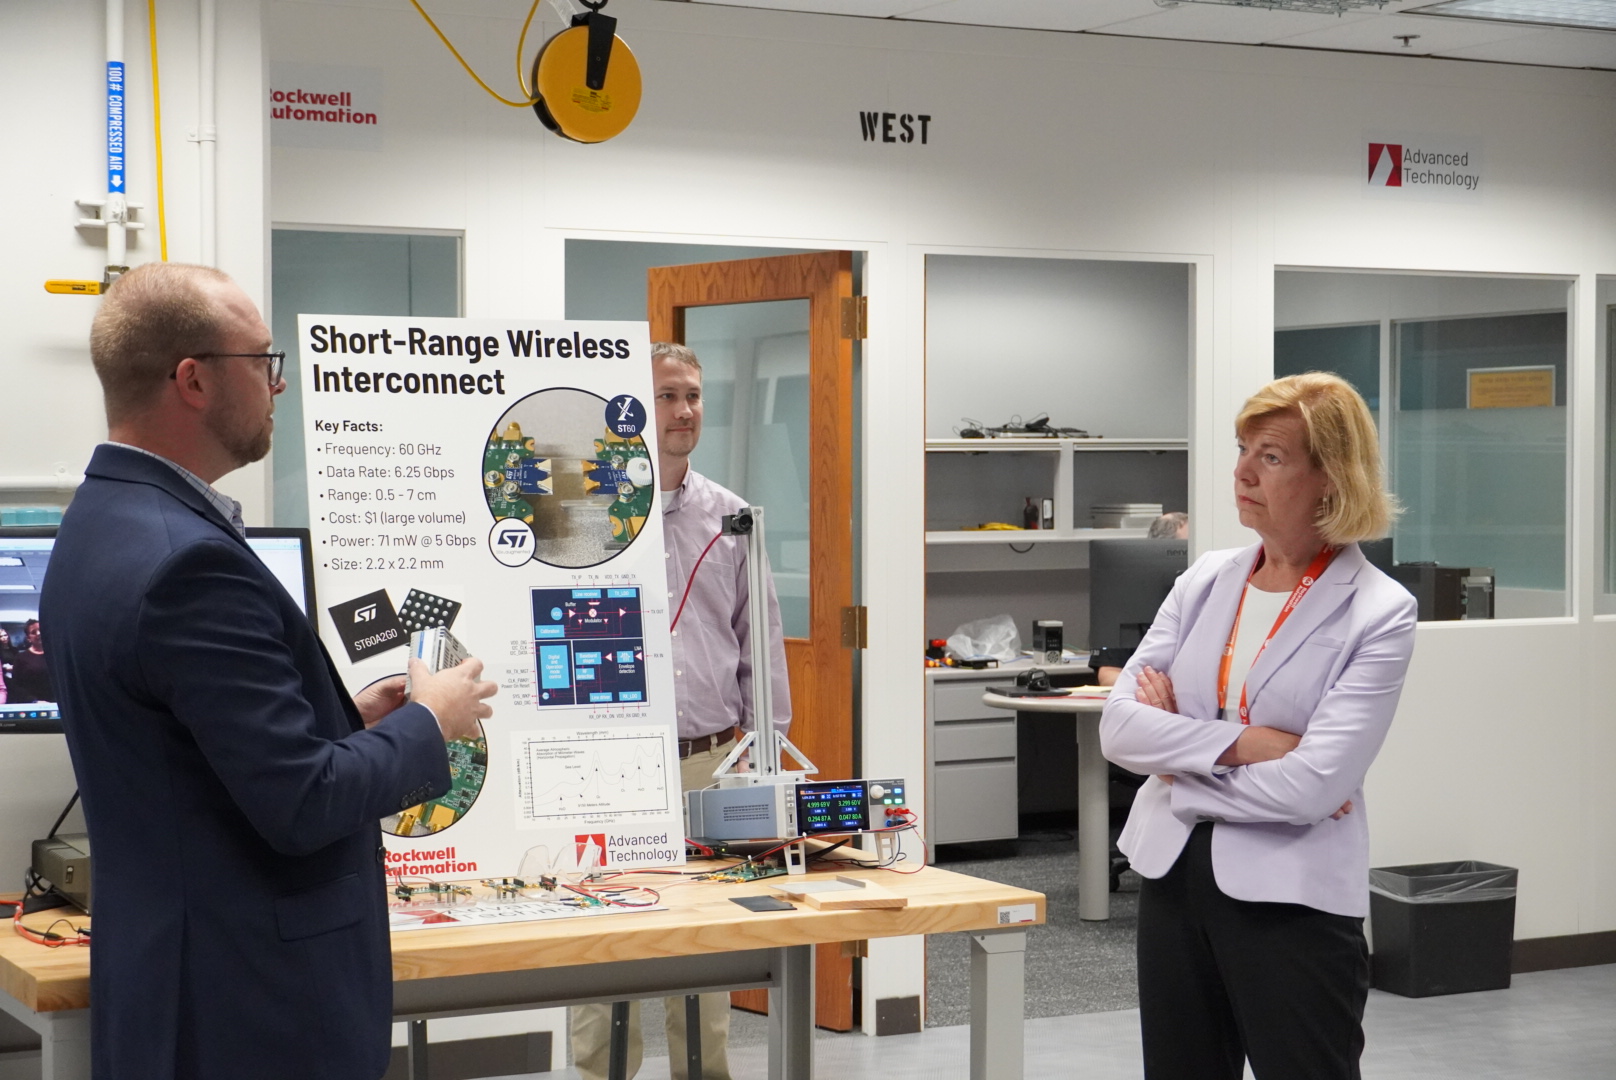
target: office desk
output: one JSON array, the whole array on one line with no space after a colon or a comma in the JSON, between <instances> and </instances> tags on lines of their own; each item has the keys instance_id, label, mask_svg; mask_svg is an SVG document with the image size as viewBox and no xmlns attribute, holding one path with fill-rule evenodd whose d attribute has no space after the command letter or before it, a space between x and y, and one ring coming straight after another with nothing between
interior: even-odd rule
<instances>
[{"instance_id":1,"label":"office desk","mask_svg":"<svg viewBox=\"0 0 1616 1080\"><path fill-rule=\"evenodd\" d=\"M872 870L841 871L869 879L910 900L906 909L822 912L803 906L791 911L752 914L731 903L729 897L770 892L764 882L745 884L648 882L661 889L666 910L534 923L408 931L393 934L394 1012L397 1020L413 1021L448 1016L758 987L770 990L770 1080L808 1080L812 1075L813 946L822 943L961 931L972 931L970 1080L1019 1080L1022 1076L1025 929L1045 921L1043 895L926 866L913 876ZM5 931L0 939L0 1007L42 1035L44 1080L81 1080L89 1076L89 948L45 949Z\"/></svg>"},{"instance_id":2,"label":"office desk","mask_svg":"<svg viewBox=\"0 0 1616 1080\"><path fill-rule=\"evenodd\" d=\"M1103 921L1109 918L1110 857L1108 781L1108 766L1100 751L1099 720L1106 701L1105 696L1029 697L1007 697L989 691L982 694L982 704L995 708L1023 712L1043 712L1072 714L1076 720L1078 752L1079 850L1079 917L1084 920Z\"/></svg>"}]
</instances>

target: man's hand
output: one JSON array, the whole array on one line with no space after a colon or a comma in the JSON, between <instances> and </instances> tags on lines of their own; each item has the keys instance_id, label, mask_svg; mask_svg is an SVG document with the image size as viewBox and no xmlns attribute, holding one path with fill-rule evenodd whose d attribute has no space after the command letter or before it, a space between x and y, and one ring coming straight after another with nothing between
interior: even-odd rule
<instances>
[{"instance_id":1,"label":"man's hand","mask_svg":"<svg viewBox=\"0 0 1616 1080\"><path fill-rule=\"evenodd\" d=\"M492 716L492 709L483 701L495 694L498 688L494 682L479 680L483 670L483 661L471 657L455 667L432 673L424 662L413 657L410 661L411 699L429 708L435 716L446 741L458 738L475 739L480 733L478 721Z\"/></svg>"},{"instance_id":2,"label":"man's hand","mask_svg":"<svg viewBox=\"0 0 1616 1080\"><path fill-rule=\"evenodd\" d=\"M384 717L406 704L405 676L399 675L379 680L363 688L352 698L366 728L372 727Z\"/></svg>"},{"instance_id":3,"label":"man's hand","mask_svg":"<svg viewBox=\"0 0 1616 1080\"><path fill-rule=\"evenodd\" d=\"M1146 665L1142 669L1137 679L1136 692L1136 699L1145 704L1172 713L1178 712L1175 694L1170 677Z\"/></svg>"}]
</instances>

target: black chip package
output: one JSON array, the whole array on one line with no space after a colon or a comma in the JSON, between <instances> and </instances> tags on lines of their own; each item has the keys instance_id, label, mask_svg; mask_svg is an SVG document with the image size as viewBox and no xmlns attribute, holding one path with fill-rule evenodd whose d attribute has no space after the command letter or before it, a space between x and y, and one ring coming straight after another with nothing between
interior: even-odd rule
<instances>
[{"instance_id":1,"label":"black chip package","mask_svg":"<svg viewBox=\"0 0 1616 1080\"><path fill-rule=\"evenodd\" d=\"M379 590L329 608L328 611L351 661L356 662L409 643L409 634L400 620L386 591Z\"/></svg>"},{"instance_id":2,"label":"black chip package","mask_svg":"<svg viewBox=\"0 0 1616 1080\"><path fill-rule=\"evenodd\" d=\"M461 602L411 588L398 612L399 617L406 629L412 632L437 627L451 628L462 606Z\"/></svg>"}]
</instances>

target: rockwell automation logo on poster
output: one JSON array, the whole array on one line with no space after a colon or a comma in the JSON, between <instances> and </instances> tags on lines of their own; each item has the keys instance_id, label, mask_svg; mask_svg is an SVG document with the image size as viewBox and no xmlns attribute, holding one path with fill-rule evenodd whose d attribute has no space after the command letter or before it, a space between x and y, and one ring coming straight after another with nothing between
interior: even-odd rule
<instances>
[{"instance_id":1,"label":"rockwell automation logo on poster","mask_svg":"<svg viewBox=\"0 0 1616 1080\"><path fill-rule=\"evenodd\" d=\"M1471 201L1482 196L1483 170L1479 143L1440 137L1378 134L1366 136L1366 194L1377 197L1434 199L1450 201Z\"/></svg>"}]
</instances>

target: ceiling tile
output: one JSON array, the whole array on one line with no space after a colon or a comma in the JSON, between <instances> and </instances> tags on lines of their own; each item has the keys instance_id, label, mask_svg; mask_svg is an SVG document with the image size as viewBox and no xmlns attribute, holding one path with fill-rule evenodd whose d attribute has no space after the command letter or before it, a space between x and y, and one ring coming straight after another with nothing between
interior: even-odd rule
<instances>
[{"instance_id":1,"label":"ceiling tile","mask_svg":"<svg viewBox=\"0 0 1616 1080\"><path fill-rule=\"evenodd\" d=\"M1126 35L1235 43L1258 44L1310 32L1363 22L1375 18L1374 14L1354 12L1339 16L1200 3L1182 3L1172 8L1153 7L1153 14L1096 28L1104 33Z\"/></svg>"},{"instance_id":2,"label":"ceiling tile","mask_svg":"<svg viewBox=\"0 0 1616 1080\"><path fill-rule=\"evenodd\" d=\"M1569 67L1592 67L1616 70L1616 34L1589 31L1546 30L1531 32L1505 42L1495 42L1441 51L1438 55L1459 59L1499 61Z\"/></svg>"},{"instance_id":3,"label":"ceiling tile","mask_svg":"<svg viewBox=\"0 0 1616 1080\"><path fill-rule=\"evenodd\" d=\"M1301 33L1268 39L1269 43L1290 46L1417 55L1425 55L1474 46L1508 42L1538 32L1500 24L1465 20L1414 17L1387 13ZM1396 35L1417 35L1406 46Z\"/></svg>"},{"instance_id":4,"label":"ceiling tile","mask_svg":"<svg viewBox=\"0 0 1616 1080\"><path fill-rule=\"evenodd\" d=\"M939 0L693 0L698 3L787 11L883 18L907 14L936 4Z\"/></svg>"},{"instance_id":5,"label":"ceiling tile","mask_svg":"<svg viewBox=\"0 0 1616 1080\"><path fill-rule=\"evenodd\" d=\"M1150 14L1162 10L1151 0L945 0L904 16L910 19L1015 28L1072 31L1087 30L1110 23Z\"/></svg>"}]
</instances>

